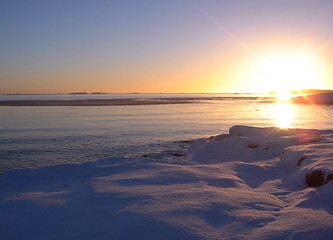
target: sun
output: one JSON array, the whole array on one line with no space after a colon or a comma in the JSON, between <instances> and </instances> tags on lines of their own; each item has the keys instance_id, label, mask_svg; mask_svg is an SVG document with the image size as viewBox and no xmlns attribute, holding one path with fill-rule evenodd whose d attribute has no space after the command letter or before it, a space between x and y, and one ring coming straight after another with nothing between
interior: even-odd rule
<instances>
[{"instance_id":1,"label":"sun","mask_svg":"<svg viewBox=\"0 0 333 240\"><path fill-rule=\"evenodd\" d=\"M284 54L282 55L273 55L265 58L261 58L254 71L254 83L258 88L268 92L272 91L276 92L279 99L282 100L287 100L290 96L291 91L295 91L303 89L315 88L320 75L320 68L314 58L306 55L294 54Z\"/></svg>"}]
</instances>

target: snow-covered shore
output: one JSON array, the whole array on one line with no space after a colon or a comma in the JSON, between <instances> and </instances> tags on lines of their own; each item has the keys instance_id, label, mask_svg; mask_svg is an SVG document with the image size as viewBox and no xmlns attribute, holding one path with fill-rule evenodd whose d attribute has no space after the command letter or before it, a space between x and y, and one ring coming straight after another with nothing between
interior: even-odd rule
<instances>
[{"instance_id":1,"label":"snow-covered shore","mask_svg":"<svg viewBox=\"0 0 333 240\"><path fill-rule=\"evenodd\" d=\"M11 170L5 173L0 179L0 227L1 239L174 239L331 239L333 233L333 131L327 131L300 129L258 128L245 126L233 126L228 133L216 136L205 142L195 142L186 152L165 152L145 158L112 158L80 164L71 164L33 169Z\"/></svg>"},{"instance_id":2,"label":"snow-covered shore","mask_svg":"<svg viewBox=\"0 0 333 240\"><path fill-rule=\"evenodd\" d=\"M333 104L333 93L331 92L327 92L329 93L322 93L311 95L301 96L293 98L292 97L292 102L296 103L311 104Z\"/></svg>"}]
</instances>

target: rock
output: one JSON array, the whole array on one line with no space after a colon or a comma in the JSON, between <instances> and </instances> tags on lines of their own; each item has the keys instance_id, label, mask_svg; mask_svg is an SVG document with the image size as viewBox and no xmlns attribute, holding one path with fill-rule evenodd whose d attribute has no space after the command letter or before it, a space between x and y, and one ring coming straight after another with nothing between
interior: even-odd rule
<instances>
[{"instance_id":1,"label":"rock","mask_svg":"<svg viewBox=\"0 0 333 240\"><path fill-rule=\"evenodd\" d=\"M259 146L256 144L251 144L253 143L247 145L249 146L246 147L253 149L257 148Z\"/></svg>"},{"instance_id":2,"label":"rock","mask_svg":"<svg viewBox=\"0 0 333 240\"><path fill-rule=\"evenodd\" d=\"M306 159L306 156L302 156L302 158L301 156L297 163L297 166L300 166L302 162Z\"/></svg>"},{"instance_id":3,"label":"rock","mask_svg":"<svg viewBox=\"0 0 333 240\"><path fill-rule=\"evenodd\" d=\"M322 171L316 170L312 172L311 173L306 175L306 182L309 187L319 187L325 184L324 172Z\"/></svg>"}]
</instances>

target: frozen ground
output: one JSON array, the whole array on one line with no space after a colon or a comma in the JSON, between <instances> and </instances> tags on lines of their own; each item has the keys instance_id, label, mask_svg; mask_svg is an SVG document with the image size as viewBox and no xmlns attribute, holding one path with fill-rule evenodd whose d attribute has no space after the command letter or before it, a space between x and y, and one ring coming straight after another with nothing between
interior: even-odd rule
<instances>
[{"instance_id":1,"label":"frozen ground","mask_svg":"<svg viewBox=\"0 0 333 240\"><path fill-rule=\"evenodd\" d=\"M80 164L71 164L35 169L9 170L0 180L0 231L2 240L15 239L155 239L333 239L333 131L326 131L299 129L258 128L243 126L233 126L229 133L214 137L206 142L196 142L185 152L165 152L144 158L112 158Z\"/></svg>"}]
</instances>

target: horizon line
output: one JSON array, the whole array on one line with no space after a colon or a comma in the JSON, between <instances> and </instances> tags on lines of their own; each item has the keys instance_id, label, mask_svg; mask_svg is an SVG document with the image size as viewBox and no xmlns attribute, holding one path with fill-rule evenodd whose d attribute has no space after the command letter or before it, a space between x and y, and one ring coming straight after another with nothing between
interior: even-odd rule
<instances>
[{"instance_id":1,"label":"horizon line","mask_svg":"<svg viewBox=\"0 0 333 240\"><path fill-rule=\"evenodd\" d=\"M81 91L83 92L79 92L59 93L0 93L0 95L87 95L118 94L276 94L277 92L278 91L257 92L89 92ZM291 90L290 89L290 93L298 92L315 91L324 91L322 92L329 91L333 91L333 89L318 89L314 88L314 89Z\"/></svg>"}]
</instances>

